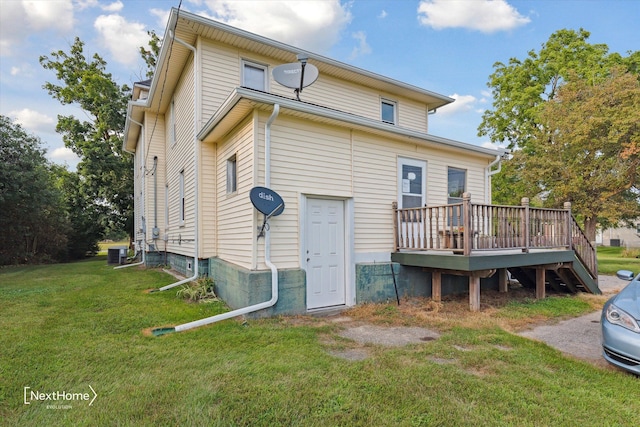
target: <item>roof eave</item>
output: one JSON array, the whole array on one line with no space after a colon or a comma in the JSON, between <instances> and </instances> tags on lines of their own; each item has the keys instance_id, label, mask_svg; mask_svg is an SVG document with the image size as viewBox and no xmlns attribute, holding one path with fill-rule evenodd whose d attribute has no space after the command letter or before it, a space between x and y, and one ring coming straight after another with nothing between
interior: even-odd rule
<instances>
[{"instance_id":1,"label":"roof eave","mask_svg":"<svg viewBox=\"0 0 640 427\"><path fill-rule=\"evenodd\" d=\"M249 103L270 105L279 104L282 111L289 110L347 124L351 126L368 132L394 135L398 137L408 138L427 143L443 145L450 148L471 151L477 154L493 159L497 156L503 155L506 151L488 148L440 137L411 129L400 127L364 117L328 108L242 87L238 87L230 94L222 105L204 126L197 136L200 141L207 142L212 142L217 140L236 125L238 119L245 116L253 109L254 105L242 104L246 99ZM235 111L234 120L230 120L231 115L239 105L243 106L242 110Z\"/></svg>"}]
</instances>

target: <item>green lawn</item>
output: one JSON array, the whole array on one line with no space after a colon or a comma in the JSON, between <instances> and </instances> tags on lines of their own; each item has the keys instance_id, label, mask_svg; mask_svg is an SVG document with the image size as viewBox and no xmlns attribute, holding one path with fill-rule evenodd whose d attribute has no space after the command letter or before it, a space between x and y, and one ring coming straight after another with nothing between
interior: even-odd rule
<instances>
[{"instance_id":1,"label":"green lawn","mask_svg":"<svg viewBox=\"0 0 640 427\"><path fill-rule=\"evenodd\" d=\"M118 425L126 426L197 425L424 426L547 425L571 426L640 425L640 380L615 370L572 359L544 345L506 332L496 321L525 316L555 316L569 308L577 314L590 309L580 298L560 297L505 306L483 320L471 325L414 319L413 323L440 329L442 336L436 340L400 348L366 347L371 356L363 361L350 361L332 356L328 351L354 347L352 342L336 335L341 326L322 319L286 318L242 321L232 320L186 332L154 337L142 333L146 328L178 324L223 312L221 303L193 304L177 299L174 291L150 294L143 291L173 282L173 278L161 272L134 268L114 270L103 257L73 264L0 268L0 324L3 330L0 351L0 424L37 426ZM25 391L85 393L91 385L98 395L90 407L87 401L56 402L31 400L25 405ZM398 312L393 304L376 308L384 320L391 320Z\"/></svg>"},{"instance_id":2,"label":"green lawn","mask_svg":"<svg viewBox=\"0 0 640 427\"><path fill-rule=\"evenodd\" d=\"M640 250L626 250L625 248L617 247L601 247L597 247L598 270L600 274L605 274L614 275L619 270L630 270L637 274L640 272L640 258L636 258L636 256L640 256ZM627 255L624 258L623 255Z\"/></svg>"}]
</instances>

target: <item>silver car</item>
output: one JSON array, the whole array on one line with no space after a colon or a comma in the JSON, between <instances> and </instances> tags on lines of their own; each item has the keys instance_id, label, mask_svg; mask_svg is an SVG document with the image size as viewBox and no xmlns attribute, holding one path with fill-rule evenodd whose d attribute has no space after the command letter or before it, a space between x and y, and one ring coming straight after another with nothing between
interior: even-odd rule
<instances>
[{"instance_id":1,"label":"silver car","mask_svg":"<svg viewBox=\"0 0 640 427\"><path fill-rule=\"evenodd\" d=\"M617 272L618 278L632 282L604 305L601 318L602 338L603 356L610 363L634 374L640 376L640 273L634 278L632 271L622 270Z\"/></svg>"}]
</instances>

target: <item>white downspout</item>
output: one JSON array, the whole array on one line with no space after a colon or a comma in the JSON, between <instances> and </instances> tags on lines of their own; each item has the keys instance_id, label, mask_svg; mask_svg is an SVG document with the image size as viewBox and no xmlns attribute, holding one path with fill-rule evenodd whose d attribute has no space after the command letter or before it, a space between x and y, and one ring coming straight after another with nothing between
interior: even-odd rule
<instances>
[{"instance_id":1,"label":"white downspout","mask_svg":"<svg viewBox=\"0 0 640 427\"><path fill-rule=\"evenodd\" d=\"M146 260L146 224L143 228L143 235L141 251L142 251L142 255L141 262L114 267L114 269L118 269L141 265L144 265ZM145 155L144 151L145 143L144 145L145 132L144 125L141 123L136 121L129 116L128 115L128 119L133 123L140 126L142 135L142 151L141 156L143 159ZM146 173L143 167L142 176L142 181L143 195L146 195L145 179ZM146 208L145 197L143 197L142 204L142 214L141 218L145 218L145 212Z\"/></svg>"},{"instance_id":2,"label":"white downspout","mask_svg":"<svg viewBox=\"0 0 640 427\"><path fill-rule=\"evenodd\" d=\"M500 172L501 170L501 156L497 155L495 160L490 163L486 168L485 192L485 204L491 204L491 192L490 177ZM492 170L492 167L498 163L498 167L496 170Z\"/></svg>"},{"instance_id":3,"label":"white downspout","mask_svg":"<svg viewBox=\"0 0 640 427\"><path fill-rule=\"evenodd\" d=\"M157 328L151 331L157 336L173 332L179 332L224 320L257 311L274 306L278 300L278 272L277 267L270 261L270 232L267 228L265 236L265 264L271 269L272 277L272 295L270 300L250 306L202 319L179 325L173 328ZM275 104L271 115L265 125L265 186L269 188L270 182L270 162L271 126L279 114L280 104Z\"/></svg>"},{"instance_id":4,"label":"white downspout","mask_svg":"<svg viewBox=\"0 0 640 427\"><path fill-rule=\"evenodd\" d=\"M194 153L193 157L194 165L194 265L195 263L193 276L162 287L156 291L164 291L190 282L198 279L199 275L199 209L198 205L199 195L198 156L198 141L197 137L198 131L198 100L199 96L198 75L197 71L198 65L196 48L176 37L174 33L170 32L173 40L189 49L193 52L194 88Z\"/></svg>"}]
</instances>

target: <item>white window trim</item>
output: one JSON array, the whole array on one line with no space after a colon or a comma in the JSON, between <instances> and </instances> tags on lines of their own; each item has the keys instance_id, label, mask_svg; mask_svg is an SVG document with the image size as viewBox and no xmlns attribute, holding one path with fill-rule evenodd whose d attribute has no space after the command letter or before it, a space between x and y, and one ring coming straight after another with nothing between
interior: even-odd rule
<instances>
[{"instance_id":1,"label":"white window trim","mask_svg":"<svg viewBox=\"0 0 640 427\"><path fill-rule=\"evenodd\" d=\"M245 66L249 66L255 68L260 69L264 71L264 92L269 92L269 79L268 66L266 65L243 59L241 62L241 86L246 87L245 80Z\"/></svg>"},{"instance_id":2,"label":"white window trim","mask_svg":"<svg viewBox=\"0 0 640 427\"><path fill-rule=\"evenodd\" d=\"M423 171L422 176L422 197L421 206L425 206L427 202L426 193L426 186L427 164L426 160L410 159L411 158L398 157L397 166L397 196L398 208L403 208L403 202L402 195L403 197L402 166L407 165L422 168Z\"/></svg>"},{"instance_id":3,"label":"white window trim","mask_svg":"<svg viewBox=\"0 0 640 427\"><path fill-rule=\"evenodd\" d=\"M397 101L395 101L385 98L381 98L380 101L380 118L383 122L388 124L397 125L398 121L398 105ZM383 104L393 105L393 122L385 121L382 116L382 110Z\"/></svg>"}]
</instances>

